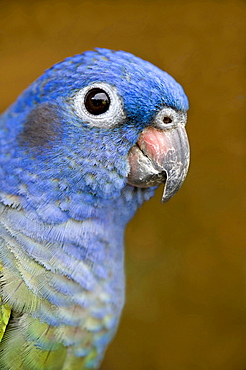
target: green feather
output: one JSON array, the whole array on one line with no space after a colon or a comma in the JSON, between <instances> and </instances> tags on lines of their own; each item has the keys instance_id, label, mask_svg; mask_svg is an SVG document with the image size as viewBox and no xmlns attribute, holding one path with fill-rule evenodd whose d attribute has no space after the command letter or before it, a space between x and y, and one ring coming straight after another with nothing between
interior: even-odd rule
<instances>
[{"instance_id":1,"label":"green feather","mask_svg":"<svg viewBox=\"0 0 246 370\"><path fill-rule=\"evenodd\" d=\"M6 329L7 325L9 321L11 312L11 307L10 309L9 305L3 303L2 300L1 295L0 298L0 343L2 339ZM0 272L2 268L2 267L0 263Z\"/></svg>"}]
</instances>

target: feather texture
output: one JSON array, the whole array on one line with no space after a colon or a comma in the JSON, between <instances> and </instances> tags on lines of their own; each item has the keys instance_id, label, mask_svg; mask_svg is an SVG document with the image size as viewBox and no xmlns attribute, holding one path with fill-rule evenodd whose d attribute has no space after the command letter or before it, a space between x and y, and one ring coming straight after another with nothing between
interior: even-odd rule
<instances>
[{"instance_id":1,"label":"feather texture","mask_svg":"<svg viewBox=\"0 0 246 370\"><path fill-rule=\"evenodd\" d=\"M182 88L171 76L150 64L128 53L100 49L75 56L55 65L34 82L0 118L0 259L1 265L0 290L0 368L4 370L20 369L31 370L48 370L97 369L103 357L105 350L115 334L124 302L125 279L124 274L124 228L140 205L154 195L156 186L147 185L143 187L129 185L128 180L131 165L128 158L131 148L136 144L141 133L150 126L155 127L155 118L167 106L182 117L188 108L188 102ZM87 95L82 95L88 90L95 95L90 103L93 109L103 109L103 114L86 112ZM99 96L94 94L95 85Z\"/></svg>"}]
</instances>

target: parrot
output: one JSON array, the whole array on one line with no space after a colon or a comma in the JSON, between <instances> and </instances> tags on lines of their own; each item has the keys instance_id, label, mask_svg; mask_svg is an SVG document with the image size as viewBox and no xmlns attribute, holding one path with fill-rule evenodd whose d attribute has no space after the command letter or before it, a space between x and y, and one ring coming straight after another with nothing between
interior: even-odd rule
<instances>
[{"instance_id":1,"label":"parrot","mask_svg":"<svg viewBox=\"0 0 246 370\"><path fill-rule=\"evenodd\" d=\"M168 201L180 188L187 174L190 155L189 143L186 131L187 112L189 107L188 99L181 85L172 77L158 67L128 52L111 50L104 48L95 48L57 63L32 83L0 117L0 370L56 370L99 369L106 350L116 333L125 299L124 244L124 231L127 224L141 205L152 197L159 185L164 184L162 203Z\"/></svg>"}]
</instances>

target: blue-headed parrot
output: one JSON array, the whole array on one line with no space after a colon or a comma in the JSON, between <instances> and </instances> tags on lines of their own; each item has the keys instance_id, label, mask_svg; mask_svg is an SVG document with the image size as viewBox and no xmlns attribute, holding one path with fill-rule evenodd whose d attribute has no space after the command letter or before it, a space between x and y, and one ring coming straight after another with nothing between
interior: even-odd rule
<instances>
[{"instance_id":1,"label":"blue-headed parrot","mask_svg":"<svg viewBox=\"0 0 246 370\"><path fill-rule=\"evenodd\" d=\"M144 201L150 199L159 185L164 183L163 202L169 200L180 188L186 176L189 164L189 145L185 129L188 106L188 101L182 87L167 73L128 52L97 49L68 58L49 69L23 92L19 97L0 117L0 370L53 370L98 369L106 349L117 329L124 303L125 282L124 271L124 232L126 225Z\"/></svg>"}]
</instances>

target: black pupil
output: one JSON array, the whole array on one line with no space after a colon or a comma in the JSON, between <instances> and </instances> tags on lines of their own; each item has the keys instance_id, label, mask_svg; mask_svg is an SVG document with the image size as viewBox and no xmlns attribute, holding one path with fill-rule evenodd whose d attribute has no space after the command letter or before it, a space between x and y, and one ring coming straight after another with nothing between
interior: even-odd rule
<instances>
[{"instance_id":1,"label":"black pupil","mask_svg":"<svg viewBox=\"0 0 246 370\"><path fill-rule=\"evenodd\" d=\"M85 106L88 112L94 115L99 115L106 112L109 108L110 104L110 99L107 93L103 90L99 88L92 88L86 95L84 100Z\"/></svg>"}]
</instances>

